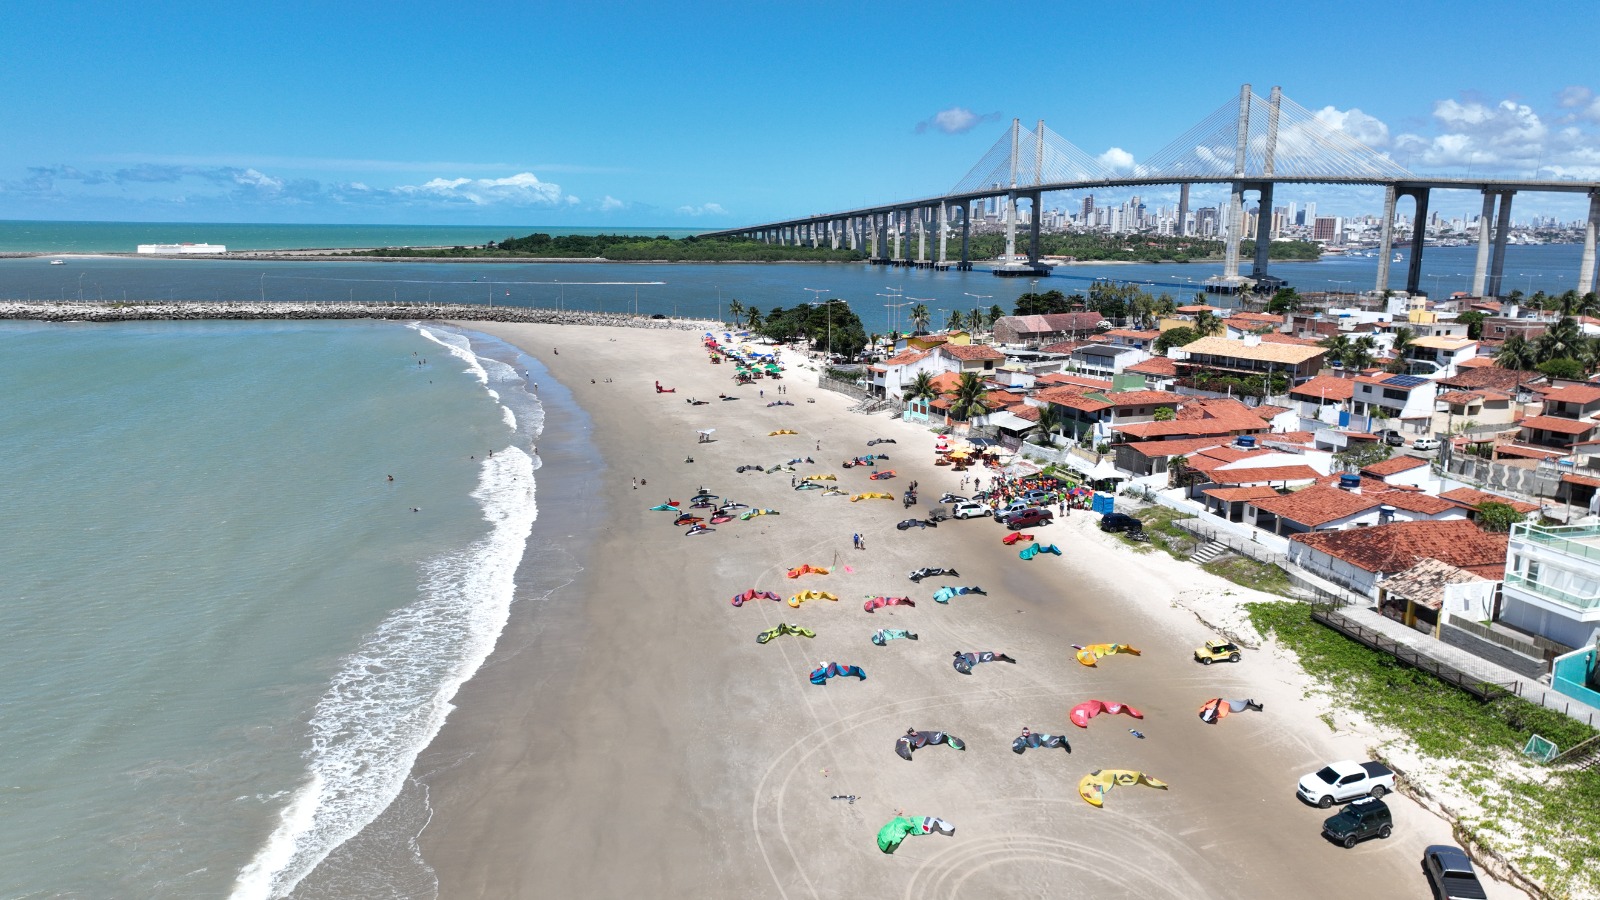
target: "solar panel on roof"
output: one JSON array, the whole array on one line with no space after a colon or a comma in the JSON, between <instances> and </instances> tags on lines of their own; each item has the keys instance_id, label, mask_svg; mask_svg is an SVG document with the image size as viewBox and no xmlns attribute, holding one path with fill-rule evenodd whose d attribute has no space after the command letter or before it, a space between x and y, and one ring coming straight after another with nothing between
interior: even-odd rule
<instances>
[{"instance_id":1,"label":"solar panel on roof","mask_svg":"<svg viewBox=\"0 0 1600 900\"><path fill-rule=\"evenodd\" d=\"M1396 375L1385 379L1382 383L1388 385L1405 388L1413 388L1425 383L1428 379L1417 376L1409 375Z\"/></svg>"}]
</instances>

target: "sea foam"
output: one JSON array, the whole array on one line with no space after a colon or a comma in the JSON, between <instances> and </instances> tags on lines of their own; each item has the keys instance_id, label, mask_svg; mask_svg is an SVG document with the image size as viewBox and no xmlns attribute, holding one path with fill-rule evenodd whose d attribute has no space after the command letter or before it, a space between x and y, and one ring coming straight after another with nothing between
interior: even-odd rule
<instances>
[{"instance_id":1,"label":"sea foam","mask_svg":"<svg viewBox=\"0 0 1600 900\"><path fill-rule=\"evenodd\" d=\"M237 900L284 897L336 847L353 837L382 812L400 792L417 756L441 729L452 707L451 699L488 657L507 621L515 590L515 575L536 515L534 458L513 445L482 462L478 486L473 493L491 527L489 533L466 548L436 558L422 565L418 599L385 619L343 663L311 716L306 780L291 796L264 846L238 876L231 896ZM487 388L489 376L463 336L417 329L469 363L468 370Z\"/></svg>"}]
</instances>

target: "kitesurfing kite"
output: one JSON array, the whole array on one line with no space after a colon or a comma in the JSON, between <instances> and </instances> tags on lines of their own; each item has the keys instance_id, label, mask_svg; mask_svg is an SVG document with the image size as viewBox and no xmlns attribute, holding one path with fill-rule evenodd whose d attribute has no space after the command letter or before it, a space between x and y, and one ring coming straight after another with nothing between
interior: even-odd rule
<instances>
[{"instance_id":1,"label":"kitesurfing kite","mask_svg":"<svg viewBox=\"0 0 1600 900\"><path fill-rule=\"evenodd\" d=\"M942 819L934 817L913 817L901 816L893 819L881 828L877 836L877 843L881 851L886 854L893 854L907 836L937 833L952 837L955 830L954 825Z\"/></svg>"},{"instance_id":2,"label":"kitesurfing kite","mask_svg":"<svg viewBox=\"0 0 1600 900\"><path fill-rule=\"evenodd\" d=\"M794 489L800 491L822 489L826 486L825 485L817 482L803 481L796 485Z\"/></svg>"},{"instance_id":3,"label":"kitesurfing kite","mask_svg":"<svg viewBox=\"0 0 1600 900\"><path fill-rule=\"evenodd\" d=\"M678 501L669 501L669 502L657 505L650 508L651 511L668 511L679 512L678 505Z\"/></svg>"},{"instance_id":4,"label":"kitesurfing kite","mask_svg":"<svg viewBox=\"0 0 1600 900\"><path fill-rule=\"evenodd\" d=\"M970 594L987 595L986 591L980 587L972 586L962 586L958 587L942 586L933 596L934 601L943 604L947 604L952 597Z\"/></svg>"},{"instance_id":5,"label":"kitesurfing kite","mask_svg":"<svg viewBox=\"0 0 1600 900\"><path fill-rule=\"evenodd\" d=\"M1098 659L1115 654L1128 654L1136 656L1142 655L1141 651L1128 645L1112 643L1100 643L1087 645L1073 645L1077 651L1076 656L1079 662L1086 666L1095 667Z\"/></svg>"},{"instance_id":6,"label":"kitesurfing kite","mask_svg":"<svg viewBox=\"0 0 1600 900\"><path fill-rule=\"evenodd\" d=\"M676 526L689 525L697 524L706 521L701 517L685 513L678 516L673 523Z\"/></svg>"},{"instance_id":7,"label":"kitesurfing kite","mask_svg":"<svg viewBox=\"0 0 1600 900\"><path fill-rule=\"evenodd\" d=\"M904 629L879 629L873 633L870 639L872 643L878 646L885 646L891 640L898 639L919 640L918 634Z\"/></svg>"},{"instance_id":8,"label":"kitesurfing kite","mask_svg":"<svg viewBox=\"0 0 1600 900\"><path fill-rule=\"evenodd\" d=\"M1031 534L1027 534L1020 532L1011 532L1002 537L1002 543L1008 546L1015 544L1020 541L1032 541L1034 536Z\"/></svg>"},{"instance_id":9,"label":"kitesurfing kite","mask_svg":"<svg viewBox=\"0 0 1600 900\"><path fill-rule=\"evenodd\" d=\"M770 591L758 591L752 588L733 596L731 604L735 607L741 607L744 603L759 599L766 599L776 601L782 601L780 595Z\"/></svg>"},{"instance_id":10,"label":"kitesurfing kite","mask_svg":"<svg viewBox=\"0 0 1600 900\"><path fill-rule=\"evenodd\" d=\"M893 494L878 492L867 492L852 496L851 502L854 502L865 499L877 499L894 500Z\"/></svg>"},{"instance_id":11,"label":"kitesurfing kite","mask_svg":"<svg viewBox=\"0 0 1600 900\"><path fill-rule=\"evenodd\" d=\"M958 751L963 751L967 748L963 740L940 731L919 731L909 728L905 734L896 740L895 751L902 758L908 761L913 760L913 751L928 746L945 744Z\"/></svg>"},{"instance_id":12,"label":"kitesurfing kite","mask_svg":"<svg viewBox=\"0 0 1600 900\"><path fill-rule=\"evenodd\" d=\"M864 604L865 611L871 613L878 609L888 606L905 606L914 607L915 603L908 597L889 597L879 596L867 599Z\"/></svg>"},{"instance_id":13,"label":"kitesurfing kite","mask_svg":"<svg viewBox=\"0 0 1600 900\"><path fill-rule=\"evenodd\" d=\"M758 644L764 644L779 636L789 634L810 638L815 638L815 631L795 624L781 623L755 636Z\"/></svg>"},{"instance_id":14,"label":"kitesurfing kite","mask_svg":"<svg viewBox=\"0 0 1600 900\"><path fill-rule=\"evenodd\" d=\"M712 515L709 521L713 525L726 523L732 521L733 517L730 515L722 514Z\"/></svg>"},{"instance_id":15,"label":"kitesurfing kite","mask_svg":"<svg viewBox=\"0 0 1600 900\"><path fill-rule=\"evenodd\" d=\"M1205 702L1199 709L1199 719L1208 724L1216 724L1219 720L1228 716L1230 712L1235 713L1248 710L1263 711L1263 705L1251 699L1233 699L1213 698Z\"/></svg>"},{"instance_id":16,"label":"kitesurfing kite","mask_svg":"<svg viewBox=\"0 0 1600 900\"><path fill-rule=\"evenodd\" d=\"M842 665L835 662L819 662L818 667L811 672L809 678L810 682L815 685L824 686L829 678L854 676L863 681L867 678L864 671L860 666L848 665Z\"/></svg>"},{"instance_id":17,"label":"kitesurfing kite","mask_svg":"<svg viewBox=\"0 0 1600 900\"><path fill-rule=\"evenodd\" d=\"M1102 807L1105 796L1114 785L1129 786L1143 784L1157 789L1168 790L1168 785L1137 770L1095 770L1079 781L1080 796L1087 802L1096 807Z\"/></svg>"},{"instance_id":18,"label":"kitesurfing kite","mask_svg":"<svg viewBox=\"0 0 1600 900\"><path fill-rule=\"evenodd\" d=\"M685 532L685 536L695 536L713 532L717 529L710 528L703 524L697 524Z\"/></svg>"},{"instance_id":19,"label":"kitesurfing kite","mask_svg":"<svg viewBox=\"0 0 1600 900\"><path fill-rule=\"evenodd\" d=\"M1035 543L1019 552L1019 557L1023 560L1030 560L1042 553L1061 555L1061 551L1055 544L1042 545Z\"/></svg>"},{"instance_id":20,"label":"kitesurfing kite","mask_svg":"<svg viewBox=\"0 0 1600 900\"><path fill-rule=\"evenodd\" d=\"M915 582L919 582L923 579L929 577L947 575L951 577L959 577L959 573L952 568L932 567L925 567L909 572L908 577Z\"/></svg>"},{"instance_id":21,"label":"kitesurfing kite","mask_svg":"<svg viewBox=\"0 0 1600 900\"><path fill-rule=\"evenodd\" d=\"M808 481L837 481L837 476L833 474L812 474L810 475L804 476L803 480Z\"/></svg>"},{"instance_id":22,"label":"kitesurfing kite","mask_svg":"<svg viewBox=\"0 0 1600 900\"><path fill-rule=\"evenodd\" d=\"M777 510L762 508L764 509L749 509L738 517L744 522L756 517L770 515L779 515Z\"/></svg>"},{"instance_id":23,"label":"kitesurfing kite","mask_svg":"<svg viewBox=\"0 0 1600 900\"><path fill-rule=\"evenodd\" d=\"M803 564L788 570L786 577L790 579L796 579L806 574L828 575L830 571L828 567L813 566L809 564Z\"/></svg>"},{"instance_id":24,"label":"kitesurfing kite","mask_svg":"<svg viewBox=\"0 0 1600 900\"><path fill-rule=\"evenodd\" d=\"M782 429L769 432L769 436L791 435L798 434L797 431L789 429Z\"/></svg>"},{"instance_id":25,"label":"kitesurfing kite","mask_svg":"<svg viewBox=\"0 0 1600 900\"><path fill-rule=\"evenodd\" d=\"M1109 715L1125 714L1137 719L1143 719L1143 713L1130 706L1116 702L1097 700L1090 700L1079 704L1070 710L1069 717L1071 722L1081 728L1087 728L1089 719L1102 713Z\"/></svg>"},{"instance_id":26,"label":"kitesurfing kite","mask_svg":"<svg viewBox=\"0 0 1600 900\"><path fill-rule=\"evenodd\" d=\"M876 472L872 473L869 477L870 480L886 480L894 478L897 474L895 470L886 470L884 471Z\"/></svg>"},{"instance_id":27,"label":"kitesurfing kite","mask_svg":"<svg viewBox=\"0 0 1600 900\"><path fill-rule=\"evenodd\" d=\"M827 592L815 590L806 590L798 593L790 597L787 602L793 608L798 608L804 602L808 600L823 600L838 601L837 596Z\"/></svg>"},{"instance_id":28,"label":"kitesurfing kite","mask_svg":"<svg viewBox=\"0 0 1600 900\"><path fill-rule=\"evenodd\" d=\"M1020 736L1014 739L1012 743L1013 752L1020 755L1028 749L1045 748L1049 749L1060 748L1071 754L1071 748L1066 736L1030 732L1028 728L1024 727Z\"/></svg>"},{"instance_id":29,"label":"kitesurfing kite","mask_svg":"<svg viewBox=\"0 0 1600 900\"><path fill-rule=\"evenodd\" d=\"M970 675L976 664L998 661L1016 664L1016 660L1003 653L997 653L993 651L965 652L955 650L952 665L961 674Z\"/></svg>"}]
</instances>

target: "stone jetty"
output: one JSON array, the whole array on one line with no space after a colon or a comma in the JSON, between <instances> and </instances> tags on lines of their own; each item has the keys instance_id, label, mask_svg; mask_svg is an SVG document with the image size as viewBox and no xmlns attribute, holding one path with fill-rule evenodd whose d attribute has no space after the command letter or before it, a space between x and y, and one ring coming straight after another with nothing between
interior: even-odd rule
<instances>
[{"instance_id":1,"label":"stone jetty","mask_svg":"<svg viewBox=\"0 0 1600 900\"><path fill-rule=\"evenodd\" d=\"M0 319L73 322L241 320L348 320L357 319L482 321L626 327L699 331L724 327L723 323L705 319L671 318L537 308L459 304L360 302L152 301L146 302L22 301L0 301Z\"/></svg>"}]
</instances>

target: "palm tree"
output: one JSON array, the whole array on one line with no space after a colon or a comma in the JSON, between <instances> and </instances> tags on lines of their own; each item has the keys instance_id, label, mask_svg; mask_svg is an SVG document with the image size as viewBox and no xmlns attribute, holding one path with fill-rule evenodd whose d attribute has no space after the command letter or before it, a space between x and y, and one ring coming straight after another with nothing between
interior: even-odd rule
<instances>
[{"instance_id":1,"label":"palm tree","mask_svg":"<svg viewBox=\"0 0 1600 900\"><path fill-rule=\"evenodd\" d=\"M1580 355L1575 358L1583 365L1585 372L1592 373L1600 368L1600 338L1586 340L1580 351Z\"/></svg>"},{"instance_id":2,"label":"palm tree","mask_svg":"<svg viewBox=\"0 0 1600 900\"><path fill-rule=\"evenodd\" d=\"M931 317L928 309L925 304L919 303L913 305L910 311L910 317L916 332L926 332Z\"/></svg>"},{"instance_id":3,"label":"palm tree","mask_svg":"<svg viewBox=\"0 0 1600 900\"><path fill-rule=\"evenodd\" d=\"M952 310L947 320L946 326L946 330L950 332L960 331L965 325L966 321L964 316L960 310Z\"/></svg>"},{"instance_id":4,"label":"palm tree","mask_svg":"<svg viewBox=\"0 0 1600 900\"><path fill-rule=\"evenodd\" d=\"M1001 307L997 303L988 309L987 322L988 328L992 331L999 318L1003 317L1004 313Z\"/></svg>"},{"instance_id":5,"label":"palm tree","mask_svg":"<svg viewBox=\"0 0 1600 900\"><path fill-rule=\"evenodd\" d=\"M728 306L729 313L732 318L734 326L738 327L741 322L744 310L744 306L740 300L736 299L731 299Z\"/></svg>"},{"instance_id":6,"label":"palm tree","mask_svg":"<svg viewBox=\"0 0 1600 900\"><path fill-rule=\"evenodd\" d=\"M1416 337L1415 331L1408 327L1402 327L1395 330L1393 344L1393 349L1397 357L1404 357L1406 349L1413 345Z\"/></svg>"},{"instance_id":7,"label":"palm tree","mask_svg":"<svg viewBox=\"0 0 1600 900\"><path fill-rule=\"evenodd\" d=\"M1347 366L1359 370L1364 370L1372 364L1376 347L1376 340L1370 335L1363 335L1350 344L1350 348L1345 352L1345 362Z\"/></svg>"},{"instance_id":8,"label":"palm tree","mask_svg":"<svg viewBox=\"0 0 1600 900\"><path fill-rule=\"evenodd\" d=\"M1222 321L1208 310L1203 310L1195 317L1193 328L1201 337L1213 335L1223 330L1224 326Z\"/></svg>"},{"instance_id":9,"label":"palm tree","mask_svg":"<svg viewBox=\"0 0 1600 900\"><path fill-rule=\"evenodd\" d=\"M961 374L951 402L951 416L957 420L969 420L975 416L985 414L988 408L986 403L987 395L983 381L975 372L966 372Z\"/></svg>"},{"instance_id":10,"label":"palm tree","mask_svg":"<svg viewBox=\"0 0 1600 900\"><path fill-rule=\"evenodd\" d=\"M1535 349L1539 362L1563 358L1574 358L1584 341L1581 329L1573 318L1566 315L1535 341Z\"/></svg>"},{"instance_id":11,"label":"palm tree","mask_svg":"<svg viewBox=\"0 0 1600 900\"><path fill-rule=\"evenodd\" d=\"M921 402L930 402L939 396L939 392L933 382L933 376L927 372L918 372L911 383L903 388L902 397L907 403Z\"/></svg>"},{"instance_id":12,"label":"palm tree","mask_svg":"<svg viewBox=\"0 0 1600 900\"><path fill-rule=\"evenodd\" d=\"M1600 311L1600 297L1594 291L1590 291L1578 298L1573 307L1573 314L1581 316L1591 316Z\"/></svg>"},{"instance_id":13,"label":"palm tree","mask_svg":"<svg viewBox=\"0 0 1600 900\"><path fill-rule=\"evenodd\" d=\"M1061 409L1053 404L1047 403L1039 409L1038 427L1048 443L1053 444L1053 436L1064 432L1068 423L1065 415Z\"/></svg>"},{"instance_id":14,"label":"palm tree","mask_svg":"<svg viewBox=\"0 0 1600 900\"><path fill-rule=\"evenodd\" d=\"M759 330L763 323L762 314L758 307L751 306L744 309L748 326L752 330Z\"/></svg>"},{"instance_id":15,"label":"palm tree","mask_svg":"<svg viewBox=\"0 0 1600 900\"><path fill-rule=\"evenodd\" d=\"M1337 334L1320 342L1327 351L1327 360L1331 365L1342 366L1352 347L1349 338L1343 334Z\"/></svg>"},{"instance_id":16,"label":"palm tree","mask_svg":"<svg viewBox=\"0 0 1600 900\"><path fill-rule=\"evenodd\" d=\"M1517 370L1531 370L1538 364L1537 349L1520 334L1513 334L1507 338L1499 351L1495 355L1495 362L1503 368Z\"/></svg>"}]
</instances>

